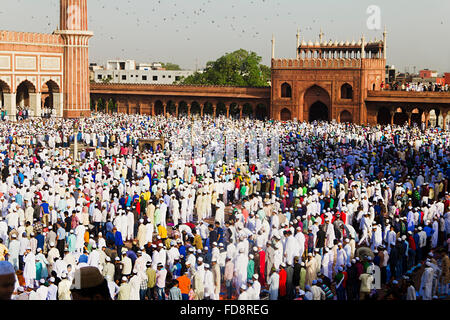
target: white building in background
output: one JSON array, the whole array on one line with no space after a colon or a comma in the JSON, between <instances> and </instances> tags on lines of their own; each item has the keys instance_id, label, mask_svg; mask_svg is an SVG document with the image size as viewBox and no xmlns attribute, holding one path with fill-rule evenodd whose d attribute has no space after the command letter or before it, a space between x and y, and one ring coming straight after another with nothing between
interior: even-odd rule
<instances>
[{"instance_id":1,"label":"white building in background","mask_svg":"<svg viewBox=\"0 0 450 320\"><path fill-rule=\"evenodd\" d=\"M97 83L102 83L107 81L110 79L109 83L138 84L172 84L184 77L187 77L195 73L192 71L181 70L179 71L165 70L160 63L141 63L137 64L135 60L109 60L106 64L106 68L93 70L94 76L94 81Z\"/></svg>"}]
</instances>

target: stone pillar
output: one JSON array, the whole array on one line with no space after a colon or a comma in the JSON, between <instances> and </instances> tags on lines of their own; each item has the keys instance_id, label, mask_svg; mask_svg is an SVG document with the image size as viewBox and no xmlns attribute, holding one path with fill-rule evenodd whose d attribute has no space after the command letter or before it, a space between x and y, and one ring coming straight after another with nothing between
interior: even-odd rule
<instances>
[{"instance_id":1,"label":"stone pillar","mask_svg":"<svg viewBox=\"0 0 450 320\"><path fill-rule=\"evenodd\" d=\"M443 120L443 130L446 130L447 128L447 121L446 123L447 119L448 111L444 112L442 112Z\"/></svg>"},{"instance_id":2,"label":"stone pillar","mask_svg":"<svg viewBox=\"0 0 450 320\"><path fill-rule=\"evenodd\" d=\"M179 110L179 103L175 103L175 108L176 112L175 113L175 117L178 118Z\"/></svg>"},{"instance_id":3,"label":"stone pillar","mask_svg":"<svg viewBox=\"0 0 450 320\"><path fill-rule=\"evenodd\" d=\"M203 117L204 113L203 115L205 103L202 104L200 104L200 115L203 119Z\"/></svg>"},{"instance_id":4,"label":"stone pillar","mask_svg":"<svg viewBox=\"0 0 450 320\"><path fill-rule=\"evenodd\" d=\"M151 105L151 115L154 116L155 116L155 113L154 102L151 102L150 107Z\"/></svg>"},{"instance_id":5,"label":"stone pillar","mask_svg":"<svg viewBox=\"0 0 450 320\"><path fill-rule=\"evenodd\" d=\"M429 111L426 111L424 112L425 116L425 128L428 128L429 125L430 113Z\"/></svg>"},{"instance_id":6,"label":"stone pillar","mask_svg":"<svg viewBox=\"0 0 450 320\"><path fill-rule=\"evenodd\" d=\"M165 118L166 116L167 118L167 112L166 114L167 107L167 103L164 102L163 105L164 114L163 112Z\"/></svg>"},{"instance_id":7,"label":"stone pillar","mask_svg":"<svg viewBox=\"0 0 450 320\"><path fill-rule=\"evenodd\" d=\"M188 113L189 118L191 114L191 104L188 103L187 105Z\"/></svg>"},{"instance_id":8,"label":"stone pillar","mask_svg":"<svg viewBox=\"0 0 450 320\"><path fill-rule=\"evenodd\" d=\"M94 100L95 102L95 112L98 112L98 100Z\"/></svg>"},{"instance_id":9,"label":"stone pillar","mask_svg":"<svg viewBox=\"0 0 450 320\"><path fill-rule=\"evenodd\" d=\"M406 113L408 117L408 125L411 126L411 124L412 112L406 112Z\"/></svg>"},{"instance_id":10,"label":"stone pillar","mask_svg":"<svg viewBox=\"0 0 450 320\"><path fill-rule=\"evenodd\" d=\"M394 121L395 113L397 112L393 111L390 111L391 119L391 125L395 124L394 123Z\"/></svg>"},{"instance_id":11,"label":"stone pillar","mask_svg":"<svg viewBox=\"0 0 450 320\"><path fill-rule=\"evenodd\" d=\"M41 100L41 93L39 92L37 92L35 98L36 98L35 103L35 116L36 116L40 117L42 115ZM31 94L30 96L30 101L31 99Z\"/></svg>"},{"instance_id":12,"label":"stone pillar","mask_svg":"<svg viewBox=\"0 0 450 320\"><path fill-rule=\"evenodd\" d=\"M213 118L217 117L216 116L216 114L217 104L213 104Z\"/></svg>"},{"instance_id":13,"label":"stone pillar","mask_svg":"<svg viewBox=\"0 0 450 320\"><path fill-rule=\"evenodd\" d=\"M17 106L16 105L16 94L14 93L10 93L12 94L4 94L4 104L6 108L7 114L7 119L11 121L16 121Z\"/></svg>"},{"instance_id":14,"label":"stone pillar","mask_svg":"<svg viewBox=\"0 0 450 320\"><path fill-rule=\"evenodd\" d=\"M230 114L230 105L226 105L226 117L229 118Z\"/></svg>"},{"instance_id":15,"label":"stone pillar","mask_svg":"<svg viewBox=\"0 0 450 320\"><path fill-rule=\"evenodd\" d=\"M242 119L243 113L243 106L242 105L238 105L240 113L240 119Z\"/></svg>"}]
</instances>

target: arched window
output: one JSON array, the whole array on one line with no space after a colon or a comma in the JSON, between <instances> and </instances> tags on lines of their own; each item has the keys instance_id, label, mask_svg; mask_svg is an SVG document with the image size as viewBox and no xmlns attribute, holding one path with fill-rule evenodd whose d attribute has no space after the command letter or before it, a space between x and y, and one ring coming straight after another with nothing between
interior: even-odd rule
<instances>
[{"instance_id":1,"label":"arched window","mask_svg":"<svg viewBox=\"0 0 450 320\"><path fill-rule=\"evenodd\" d=\"M342 85L341 90L341 99L353 99L353 91L352 86L346 83L347 84Z\"/></svg>"},{"instance_id":2,"label":"arched window","mask_svg":"<svg viewBox=\"0 0 450 320\"><path fill-rule=\"evenodd\" d=\"M287 83L283 83L281 87L281 97L284 98L291 98L292 96L292 90L291 86Z\"/></svg>"}]
</instances>

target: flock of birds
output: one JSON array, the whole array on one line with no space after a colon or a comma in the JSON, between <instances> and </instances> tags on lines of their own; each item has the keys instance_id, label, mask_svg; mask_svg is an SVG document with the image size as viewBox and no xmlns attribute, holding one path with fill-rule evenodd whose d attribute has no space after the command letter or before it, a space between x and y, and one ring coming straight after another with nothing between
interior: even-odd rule
<instances>
[{"instance_id":1,"label":"flock of birds","mask_svg":"<svg viewBox=\"0 0 450 320\"><path fill-rule=\"evenodd\" d=\"M191 0L187 1L179 0L98 0L92 1L88 0L89 12L88 24L90 29L95 32L95 42L105 44L105 40L112 41L124 41L124 32L119 36L111 27L111 21L117 21L117 25L121 30L128 29L130 34L146 34L146 39L151 39L162 34L175 34L174 40L179 43L183 41L203 40L202 30L217 30L219 36L225 33L227 37L235 37L242 38L246 41L254 39L268 41L271 34L261 30L263 27L280 20L285 24L290 23L293 31L292 38L300 23L302 32L317 31L322 24L333 25L335 20L322 21L312 18L307 19L299 18L292 9L292 5L280 0ZM43 16L31 13L30 20L36 22L36 26L45 26L39 32L50 33L58 28L59 22L59 6L60 0L46 0L45 6L50 15ZM145 47L137 45L132 52L141 53L148 51ZM15 0L16 5L23 5L36 0ZM0 8L0 19L6 13ZM125 49L121 48L122 54L125 55ZM218 17L217 11L224 13ZM120 21L127 22L122 25ZM184 42L187 46L190 42Z\"/></svg>"},{"instance_id":2,"label":"flock of birds","mask_svg":"<svg viewBox=\"0 0 450 320\"><path fill-rule=\"evenodd\" d=\"M243 5L242 0L229 0L225 2L218 0L210 0L202 1L190 0L188 11L184 2L181 6L179 0L155 0L151 1L145 0L114 0L89 2L90 10L88 23L96 36L113 40L117 39L106 26L103 19L116 20L122 16L135 18L126 20L135 22L122 27L131 28L134 23L138 29L149 30L153 32L166 31L170 28L177 33L184 34L186 40L191 40L192 34L188 31L198 25L205 26L205 21L210 27L222 30L226 28L237 33L237 36L257 38L262 36L259 26L254 25L248 26L247 21L252 13L259 14L259 8L266 6L270 10L263 10L268 16L261 16L260 20L265 24L269 23L275 17L292 17L292 23L294 30L299 26L289 6L282 4L282 0L257 0L246 1ZM45 28L42 32L51 32L58 27L59 0L51 0L46 6L53 15L39 16L31 15L29 20L39 22L42 26L44 20ZM218 5L223 6L224 2L228 8L228 14L218 17L217 13L211 14L212 9ZM243 6L252 6L252 11L244 10L251 13L244 14ZM316 29L311 26L301 28L305 31ZM17 4L23 3L32 0L15 0ZM309 21L314 24L318 22L315 18ZM99 18L101 11L108 13ZM273 12L273 8L278 9ZM4 13L0 10L0 15Z\"/></svg>"}]
</instances>

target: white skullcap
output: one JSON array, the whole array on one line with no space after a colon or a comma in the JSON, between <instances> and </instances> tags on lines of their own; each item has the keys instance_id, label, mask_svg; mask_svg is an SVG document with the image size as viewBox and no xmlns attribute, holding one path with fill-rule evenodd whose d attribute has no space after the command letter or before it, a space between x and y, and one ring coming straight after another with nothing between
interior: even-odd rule
<instances>
[{"instance_id":1,"label":"white skullcap","mask_svg":"<svg viewBox=\"0 0 450 320\"><path fill-rule=\"evenodd\" d=\"M199 261L197 262L203 262L203 258L201 257L200 256L197 260Z\"/></svg>"},{"instance_id":2,"label":"white skullcap","mask_svg":"<svg viewBox=\"0 0 450 320\"><path fill-rule=\"evenodd\" d=\"M6 261L0 261L0 275L4 275L13 274L15 273L15 270L13 266L10 262Z\"/></svg>"},{"instance_id":3,"label":"white skullcap","mask_svg":"<svg viewBox=\"0 0 450 320\"><path fill-rule=\"evenodd\" d=\"M247 288L248 287L244 284L242 284L240 288L243 290L246 290Z\"/></svg>"}]
</instances>

